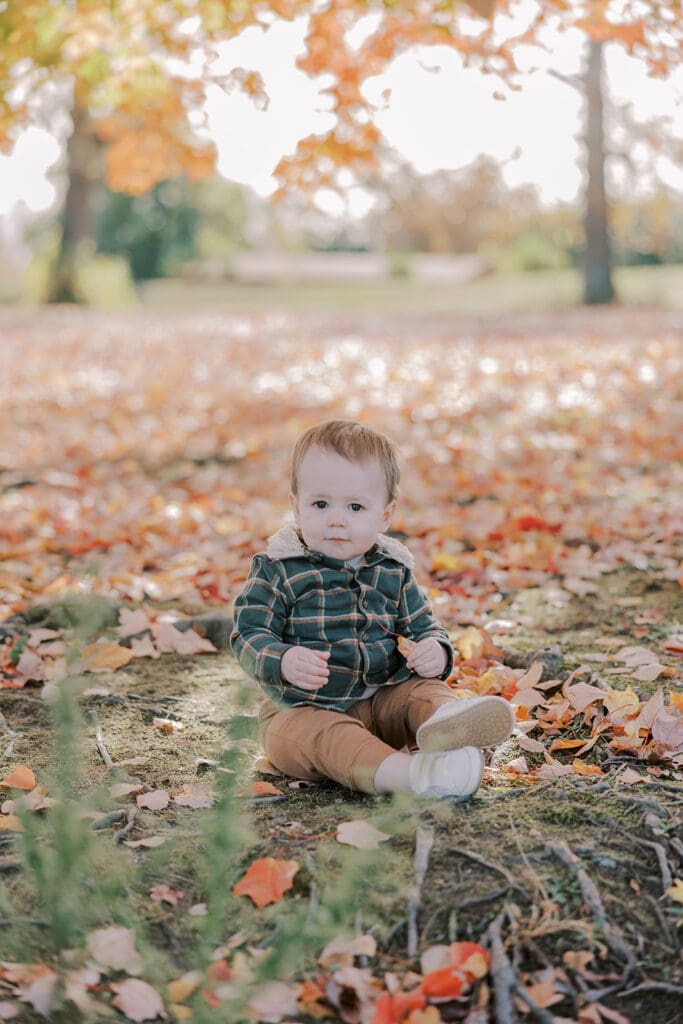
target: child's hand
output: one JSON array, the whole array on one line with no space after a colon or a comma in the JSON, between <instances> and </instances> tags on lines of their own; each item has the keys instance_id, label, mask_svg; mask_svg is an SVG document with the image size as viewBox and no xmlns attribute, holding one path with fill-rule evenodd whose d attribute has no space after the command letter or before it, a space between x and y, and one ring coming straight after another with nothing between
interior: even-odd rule
<instances>
[{"instance_id":1,"label":"child's hand","mask_svg":"<svg viewBox=\"0 0 683 1024\"><path fill-rule=\"evenodd\" d=\"M330 651L322 651L312 650L302 646L294 646L287 649L281 657L280 670L282 679L301 689L313 691L317 690L327 683L329 675L327 660L330 655Z\"/></svg>"},{"instance_id":2,"label":"child's hand","mask_svg":"<svg viewBox=\"0 0 683 1024\"><path fill-rule=\"evenodd\" d=\"M416 643L406 660L407 667L420 676L426 678L437 678L444 672L447 661L446 650L437 639L430 637Z\"/></svg>"}]
</instances>

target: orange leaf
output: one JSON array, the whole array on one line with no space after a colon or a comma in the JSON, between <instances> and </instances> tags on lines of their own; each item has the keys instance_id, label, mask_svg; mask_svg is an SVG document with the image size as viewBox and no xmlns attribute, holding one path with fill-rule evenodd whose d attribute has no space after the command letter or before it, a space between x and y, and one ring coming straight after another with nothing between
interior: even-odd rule
<instances>
[{"instance_id":1,"label":"orange leaf","mask_svg":"<svg viewBox=\"0 0 683 1024\"><path fill-rule=\"evenodd\" d=\"M600 766L587 764L578 758L575 758L572 763L572 767L575 773L585 776L600 775L604 774Z\"/></svg>"},{"instance_id":2,"label":"orange leaf","mask_svg":"<svg viewBox=\"0 0 683 1024\"><path fill-rule=\"evenodd\" d=\"M459 997L466 983L464 976L457 968L449 967L431 972L423 978L420 989L427 999L436 1000L447 1000L454 999Z\"/></svg>"},{"instance_id":3,"label":"orange leaf","mask_svg":"<svg viewBox=\"0 0 683 1024\"><path fill-rule=\"evenodd\" d=\"M274 795L284 795L283 791L267 781L255 781L249 784L249 792L251 796Z\"/></svg>"},{"instance_id":4,"label":"orange leaf","mask_svg":"<svg viewBox=\"0 0 683 1024\"><path fill-rule=\"evenodd\" d=\"M550 747L550 751L570 749L576 749L584 745L586 741L582 739L557 739L552 741Z\"/></svg>"},{"instance_id":5,"label":"orange leaf","mask_svg":"<svg viewBox=\"0 0 683 1024\"><path fill-rule=\"evenodd\" d=\"M7 778L0 781L0 786L4 786L17 789L30 790L34 788L36 784L35 776L32 770L24 765L17 765Z\"/></svg>"},{"instance_id":6,"label":"orange leaf","mask_svg":"<svg viewBox=\"0 0 683 1024\"><path fill-rule=\"evenodd\" d=\"M285 891L292 889L294 876L299 870L299 863L295 861L285 861L269 857L256 860L251 865L246 873L234 887L233 892L234 896L248 895L259 908L281 899Z\"/></svg>"},{"instance_id":7,"label":"orange leaf","mask_svg":"<svg viewBox=\"0 0 683 1024\"><path fill-rule=\"evenodd\" d=\"M399 992L392 994L386 993L379 996L375 1003L372 1024L400 1024L411 1011L420 1010L425 1006L426 996L420 988L407 992Z\"/></svg>"},{"instance_id":8,"label":"orange leaf","mask_svg":"<svg viewBox=\"0 0 683 1024\"><path fill-rule=\"evenodd\" d=\"M470 976L470 980L483 977L489 972L489 954L481 945L471 942L462 941L450 943L450 954L451 966L459 969L464 973Z\"/></svg>"},{"instance_id":9,"label":"orange leaf","mask_svg":"<svg viewBox=\"0 0 683 1024\"><path fill-rule=\"evenodd\" d=\"M84 670L94 672L113 671L125 665L134 657L131 650L113 642L102 642L89 645L83 652Z\"/></svg>"},{"instance_id":10,"label":"orange leaf","mask_svg":"<svg viewBox=\"0 0 683 1024\"><path fill-rule=\"evenodd\" d=\"M406 659L416 645L415 642L402 636L399 636L397 642L398 650Z\"/></svg>"}]
</instances>

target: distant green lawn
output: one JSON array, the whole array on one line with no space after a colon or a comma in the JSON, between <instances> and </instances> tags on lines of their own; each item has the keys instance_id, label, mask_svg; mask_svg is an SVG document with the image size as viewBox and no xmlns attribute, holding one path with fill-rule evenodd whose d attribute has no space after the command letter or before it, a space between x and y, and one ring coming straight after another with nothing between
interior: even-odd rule
<instances>
[{"instance_id":1,"label":"distant green lawn","mask_svg":"<svg viewBox=\"0 0 683 1024\"><path fill-rule=\"evenodd\" d=\"M281 309L300 312L318 310L342 311L349 310L403 314L436 314L456 317L498 315L511 312L534 311L577 307L581 302L582 283L580 274L572 269L512 275L492 274L468 284L451 287L429 286L406 279L393 279L365 284L313 285L242 285L231 283L193 283L177 279L167 279L148 282L139 288L141 302L146 308L173 309L224 308L250 310ZM615 283L621 304L629 306L651 306L666 309L683 309L683 265L672 266L620 268L615 272Z\"/></svg>"}]
</instances>

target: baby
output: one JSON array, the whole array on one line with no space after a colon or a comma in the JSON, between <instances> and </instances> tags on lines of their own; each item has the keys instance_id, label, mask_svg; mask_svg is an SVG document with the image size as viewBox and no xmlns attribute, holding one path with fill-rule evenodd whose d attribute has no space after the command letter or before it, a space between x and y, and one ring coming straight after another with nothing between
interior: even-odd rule
<instances>
[{"instance_id":1,"label":"baby","mask_svg":"<svg viewBox=\"0 0 683 1024\"><path fill-rule=\"evenodd\" d=\"M467 797L479 788L484 766L482 748L498 745L510 735L516 718L510 704L500 697L458 698L446 681L452 669L453 653L446 630L434 617L429 600L414 578L412 555L402 543L386 534L396 507L400 475L396 447L385 435L355 421L332 420L310 428L298 439L292 455L291 500L296 527L284 527L269 538L266 553L254 556L247 581L236 599L232 648L244 670L259 683L265 694L259 717L266 757L284 774L305 780L333 779L351 789L372 793L412 792L419 797ZM413 641L405 658L398 650L399 637Z\"/></svg>"}]
</instances>

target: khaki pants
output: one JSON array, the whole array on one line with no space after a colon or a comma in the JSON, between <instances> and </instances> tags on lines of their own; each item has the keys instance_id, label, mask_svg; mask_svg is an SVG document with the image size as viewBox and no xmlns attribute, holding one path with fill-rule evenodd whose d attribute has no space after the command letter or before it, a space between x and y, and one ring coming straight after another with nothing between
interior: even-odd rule
<instances>
[{"instance_id":1,"label":"khaki pants","mask_svg":"<svg viewBox=\"0 0 683 1024\"><path fill-rule=\"evenodd\" d=\"M374 793L373 779L380 763L406 745L414 745L416 729L440 706L455 699L452 689L442 680L426 679L415 676L403 683L383 686L371 697L358 701L343 713L314 706L285 707L265 698L259 714L261 739L267 757L278 770L287 775L304 780L332 779L351 789Z\"/></svg>"}]
</instances>

